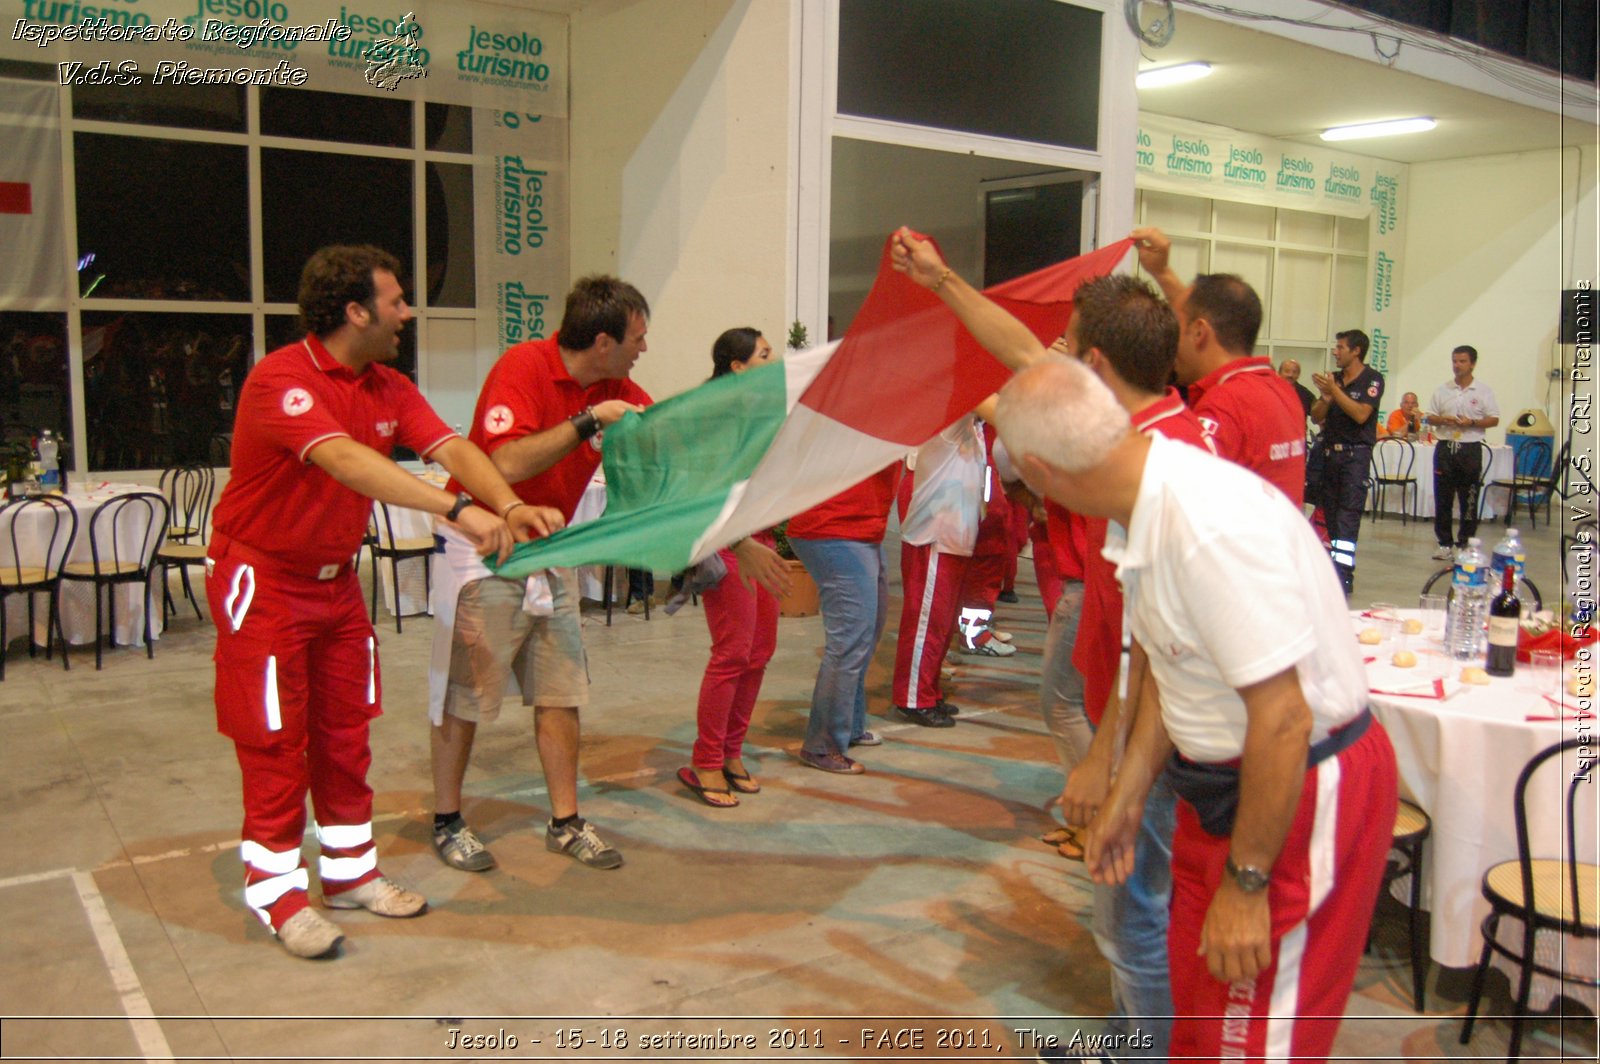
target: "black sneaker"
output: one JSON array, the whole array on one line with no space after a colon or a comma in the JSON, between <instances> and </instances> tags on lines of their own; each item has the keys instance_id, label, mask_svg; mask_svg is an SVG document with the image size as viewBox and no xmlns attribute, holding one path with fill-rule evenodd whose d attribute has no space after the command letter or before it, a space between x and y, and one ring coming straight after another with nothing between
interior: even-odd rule
<instances>
[{"instance_id":1,"label":"black sneaker","mask_svg":"<svg viewBox=\"0 0 1600 1064\"><path fill-rule=\"evenodd\" d=\"M935 728L943 728L954 727L955 721L937 707L927 708L912 708L896 705L893 709L903 718L920 726Z\"/></svg>"},{"instance_id":2,"label":"black sneaker","mask_svg":"<svg viewBox=\"0 0 1600 1064\"><path fill-rule=\"evenodd\" d=\"M960 715L961 711L960 707L941 698L937 704L936 708L941 712L948 716L953 717Z\"/></svg>"},{"instance_id":3,"label":"black sneaker","mask_svg":"<svg viewBox=\"0 0 1600 1064\"><path fill-rule=\"evenodd\" d=\"M1018 596L1014 590L1003 590L997 595L997 600L1005 603L1014 604L1020 601Z\"/></svg>"}]
</instances>

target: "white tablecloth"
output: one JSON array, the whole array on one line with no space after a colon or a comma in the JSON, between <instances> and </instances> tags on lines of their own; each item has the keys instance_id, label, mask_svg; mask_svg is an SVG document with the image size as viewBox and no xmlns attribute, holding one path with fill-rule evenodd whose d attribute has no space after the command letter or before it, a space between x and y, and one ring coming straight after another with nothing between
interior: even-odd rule
<instances>
[{"instance_id":1,"label":"white tablecloth","mask_svg":"<svg viewBox=\"0 0 1600 1064\"><path fill-rule=\"evenodd\" d=\"M152 489L138 484L102 483L81 489L75 488L66 496L77 512L77 532L68 561L86 563L93 561L89 537L91 519L100 506L123 493ZM95 636L95 588L87 581L63 581L61 599L63 628L70 645L92 644ZM144 601L139 587L130 583L116 586L116 619L115 640L119 645L144 645ZM42 520L36 528L19 528L17 542L24 564L42 564L47 530ZM26 635L27 596L15 595L6 597L7 634L14 639ZM141 506L128 509L123 519L130 526L117 528L119 541L128 546L144 535L144 525L133 526L144 513ZM45 645L48 620L48 597L40 593L35 601L33 641L41 647ZM162 626L159 578L150 582L152 637L159 636ZM10 549L10 515L0 513L0 531L8 561Z\"/></svg>"},{"instance_id":2,"label":"white tablecloth","mask_svg":"<svg viewBox=\"0 0 1600 1064\"><path fill-rule=\"evenodd\" d=\"M1415 517L1432 518L1435 513L1435 501L1433 477L1434 457L1438 445L1429 443L1414 443L1415 461L1410 474L1417 482ZM1492 448L1490 471L1487 480L1510 480L1514 470L1514 452L1508 445ZM1491 488L1485 490L1481 513L1482 518L1486 520L1504 514L1509 506L1507 489ZM1383 494L1384 513L1400 514L1402 505L1402 490L1397 486L1390 485ZM1404 494L1412 496L1408 489Z\"/></svg>"},{"instance_id":3,"label":"white tablecloth","mask_svg":"<svg viewBox=\"0 0 1600 1064\"><path fill-rule=\"evenodd\" d=\"M1421 636L1410 636L1407 644L1422 660L1411 672L1419 682L1431 672L1446 675L1447 698L1438 700L1403 695L1371 694L1372 709L1387 731L1395 750L1402 792L1428 813L1434 826L1427 847L1422 899L1431 916L1430 955L1440 964L1458 968L1476 965L1482 946L1480 927L1489 910L1480 890L1483 873L1494 864L1517 857L1513 801L1516 779L1528 760L1547 746L1576 735L1577 720L1527 720L1527 716L1548 717L1561 715L1536 689L1525 665L1511 678L1493 678L1487 687L1457 683L1462 664L1447 659L1438 643ZM1531 847L1535 856L1558 856L1562 851L1561 823L1564 789L1553 787L1529 789ZM1578 836L1582 860L1595 861L1596 802L1583 800L1580 791ZM1392 683L1403 671L1385 667L1396 646L1387 643L1361 649L1376 659L1368 664L1369 681ZM1374 623L1358 615L1352 620L1357 631ZM1551 766L1541 779L1559 779L1561 769ZM1401 617L1418 617L1418 611L1406 610Z\"/></svg>"},{"instance_id":4,"label":"white tablecloth","mask_svg":"<svg viewBox=\"0 0 1600 1064\"><path fill-rule=\"evenodd\" d=\"M399 601L404 617L431 611L423 561L418 558L402 561L399 566ZM392 505L389 509L396 539L433 536L433 514ZM573 525L596 518L604 512L606 504L606 490L603 472L598 469L586 488L573 517ZM603 566L587 566L579 569L580 592L583 598L599 601L602 597ZM395 593L390 566L385 562L379 566L384 603L392 616L395 612ZM445 481L440 477L424 475L429 482L443 488Z\"/></svg>"}]
</instances>

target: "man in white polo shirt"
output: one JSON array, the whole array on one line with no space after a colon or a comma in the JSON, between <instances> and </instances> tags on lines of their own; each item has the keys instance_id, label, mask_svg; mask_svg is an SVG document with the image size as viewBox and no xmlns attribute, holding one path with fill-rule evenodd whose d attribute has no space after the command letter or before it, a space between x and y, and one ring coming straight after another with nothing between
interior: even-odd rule
<instances>
[{"instance_id":1,"label":"man in white polo shirt","mask_svg":"<svg viewBox=\"0 0 1600 1064\"><path fill-rule=\"evenodd\" d=\"M1434 454L1435 532L1439 546L1432 558L1448 562L1452 557L1452 507L1458 500L1461 515L1458 535L1453 541L1457 547L1464 547L1477 530L1485 430L1499 424L1498 404L1490 387L1473 376L1479 353L1469 344L1456 347L1451 355L1453 378L1436 389L1426 418L1439 440Z\"/></svg>"},{"instance_id":2,"label":"man in white polo shirt","mask_svg":"<svg viewBox=\"0 0 1600 1064\"><path fill-rule=\"evenodd\" d=\"M1301 513L1285 496L1255 474L1195 448L1137 434L1106 387L1081 365L1053 359L1024 371L1002 390L996 424L1021 475L1036 491L1075 511L1114 521L1104 554L1118 565L1132 647L1127 681L1134 722L1108 796L1089 828L1086 862L1097 882L1121 882L1130 872L1145 794L1165 765L1179 796L1168 947L1175 1018L1171 1058L1326 1058L1349 994L1381 882L1396 799L1396 764L1386 735L1369 713L1364 668L1351 632L1338 576Z\"/></svg>"}]
</instances>

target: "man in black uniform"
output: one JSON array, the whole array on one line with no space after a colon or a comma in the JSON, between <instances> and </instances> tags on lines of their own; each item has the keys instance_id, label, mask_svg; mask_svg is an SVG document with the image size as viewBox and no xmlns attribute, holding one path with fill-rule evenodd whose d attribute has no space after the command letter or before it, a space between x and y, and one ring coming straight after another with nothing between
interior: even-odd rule
<instances>
[{"instance_id":1,"label":"man in black uniform","mask_svg":"<svg viewBox=\"0 0 1600 1064\"><path fill-rule=\"evenodd\" d=\"M1313 381L1321 393L1310 409L1310 417L1323 427L1321 442L1325 454L1319 496L1325 514L1332 556L1347 595L1352 591L1357 536L1368 483L1369 463L1377 432L1376 412L1381 402L1385 380L1377 371L1367 368L1364 361L1371 344L1367 335L1358 329L1339 332L1333 352L1338 374L1313 374Z\"/></svg>"}]
</instances>

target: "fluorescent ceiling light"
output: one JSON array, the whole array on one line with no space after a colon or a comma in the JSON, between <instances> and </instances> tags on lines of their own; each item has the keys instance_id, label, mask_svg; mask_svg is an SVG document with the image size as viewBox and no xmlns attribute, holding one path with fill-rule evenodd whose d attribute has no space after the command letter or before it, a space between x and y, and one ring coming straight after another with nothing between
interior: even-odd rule
<instances>
[{"instance_id":1,"label":"fluorescent ceiling light","mask_svg":"<svg viewBox=\"0 0 1600 1064\"><path fill-rule=\"evenodd\" d=\"M1436 128L1436 123L1430 116L1409 118L1330 128L1321 133L1321 139L1328 141L1339 141L1427 131Z\"/></svg>"},{"instance_id":2,"label":"fluorescent ceiling light","mask_svg":"<svg viewBox=\"0 0 1600 1064\"><path fill-rule=\"evenodd\" d=\"M1136 78L1136 87L1140 89L1164 87L1191 81L1208 76L1213 70L1208 62L1191 62L1173 66L1140 71Z\"/></svg>"}]
</instances>

